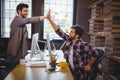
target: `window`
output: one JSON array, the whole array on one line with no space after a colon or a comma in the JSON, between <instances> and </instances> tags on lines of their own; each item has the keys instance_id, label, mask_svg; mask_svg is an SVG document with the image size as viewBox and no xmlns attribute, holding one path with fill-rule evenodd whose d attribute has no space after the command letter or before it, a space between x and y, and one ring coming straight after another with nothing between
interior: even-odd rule
<instances>
[{"instance_id":1,"label":"window","mask_svg":"<svg viewBox=\"0 0 120 80\"><path fill-rule=\"evenodd\" d=\"M51 17L54 22L60 27L61 27L61 29L67 33L68 33L68 30L69 32L71 25L72 27L73 21L73 8L74 0L44 0L44 15L47 14L48 10L51 9ZM54 39L61 39L54 31L51 26L48 20L44 20L44 32L43 30L44 34L43 32L44 36L44 39L46 39L46 34L49 33L50 33L51 38Z\"/></svg>"},{"instance_id":2,"label":"window","mask_svg":"<svg viewBox=\"0 0 120 80\"><path fill-rule=\"evenodd\" d=\"M1 37L4 38L9 38L10 34L10 24L11 22L17 14L16 10L16 6L20 3L25 3L29 5L29 12L28 17L32 17L31 16L32 9L31 11L32 6L31 3L32 5L32 0L1 0L1 24L2 22L1 27ZM28 34L28 38L31 38L31 24L27 24Z\"/></svg>"}]
</instances>

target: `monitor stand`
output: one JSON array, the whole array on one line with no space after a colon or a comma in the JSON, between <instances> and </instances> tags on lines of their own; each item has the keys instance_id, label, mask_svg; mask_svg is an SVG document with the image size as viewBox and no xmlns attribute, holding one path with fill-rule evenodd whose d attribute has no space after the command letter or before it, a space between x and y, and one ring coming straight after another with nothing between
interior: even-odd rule
<instances>
[{"instance_id":1,"label":"monitor stand","mask_svg":"<svg viewBox=\"0 0 120 80\"><path fill-rule=\"evenodd\" d=\"M25 62L25 66L31 67L34 66L38 66L45 67L46 65L45 61L31 61L26 63Z\"/></svg>"},{"instance_id":2,"label":"monitor stand","mask_svg":"<svg viewBox=\"0 0 120 80\"><path fill-rule=\"evenodd\" d=\"M38 44L36 46L36 53L32 54L31 51L27 56L26 54L25 59L26 61L25 66L46 66L46 64L44 60L44 52L41 51Z\"/></svg>"}]
</instances>

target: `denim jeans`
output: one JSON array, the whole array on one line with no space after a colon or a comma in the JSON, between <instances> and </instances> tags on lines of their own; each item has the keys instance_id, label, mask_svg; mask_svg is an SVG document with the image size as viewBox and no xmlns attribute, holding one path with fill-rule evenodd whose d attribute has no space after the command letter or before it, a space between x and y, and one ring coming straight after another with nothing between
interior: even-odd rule
<instances>
[{"instance_id":1,"label":"denim jeans","mask_svg":"<svg viewBox=\"0 0 120 80\"><path fill-rule=\"evenodd\" d=\"M73 76L74 80L86 80L88 79L84 79L84 70L82 69L74 70L70 69Z\"/></svg>"}]
</instances>

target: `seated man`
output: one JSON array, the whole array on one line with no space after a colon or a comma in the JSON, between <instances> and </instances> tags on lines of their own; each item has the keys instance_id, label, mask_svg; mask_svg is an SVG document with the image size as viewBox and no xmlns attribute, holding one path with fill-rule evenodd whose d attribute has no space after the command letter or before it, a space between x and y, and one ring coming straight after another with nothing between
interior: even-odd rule
<instances>
[{"instance_id":1,"label":"seated man","mask_svg":"<svg viewBox=\"0 0 120 80\"><path fill-rule=\"evenodd\" d=\"M74 80L90 80L89 77L89 76L86 71L90 71L91 69L92 64L94 63L98 55L98 53L94 50L93 50L89 44L85 42L81 39L79 38L81 37L83 33L83 29L78 25L74 25L71 27L71 31L70 31L69 35L68 35L62 31L62 29L55 24L51 19L50 15L50 11L49 10L48 19L49 21L56 33L62 38L66 41L65 47L63 51L67 62L69 63L72 74L73 74Z\"/></svg>"}]
</instances>

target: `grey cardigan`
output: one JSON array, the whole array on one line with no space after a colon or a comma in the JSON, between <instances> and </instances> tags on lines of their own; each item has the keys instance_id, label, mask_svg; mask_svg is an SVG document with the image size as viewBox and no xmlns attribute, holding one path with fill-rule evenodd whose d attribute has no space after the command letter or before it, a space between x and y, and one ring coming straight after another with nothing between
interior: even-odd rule
<instances>
[{"instance_id":1,"label":"grey cardigan","mask_svg":"<svg viewBox=\"0 0 120 80\"><path fill-rule=\"evenodd\" d=\"M19 60L20 58L24 58L25 54L26 56L27 50L27 42L28 34L26 24L40 22L40 21L39 17L25 18L21 18L17 16L13 19L13 20L10 26L10 37L7 50L7 53L10 54Z\"/></svg>"}]
</instances>

